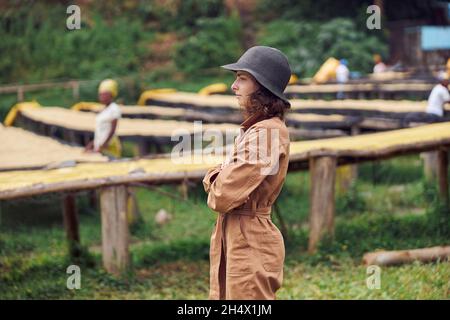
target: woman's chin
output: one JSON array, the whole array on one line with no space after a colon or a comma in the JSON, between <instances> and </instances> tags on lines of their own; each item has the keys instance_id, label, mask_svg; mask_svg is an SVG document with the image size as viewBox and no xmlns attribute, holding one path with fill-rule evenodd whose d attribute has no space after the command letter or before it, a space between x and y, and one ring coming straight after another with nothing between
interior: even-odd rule
<instances>
[{"instance_id":1,"label":"woman's chin","mask_svg":"<svg viewBox=\"0 0 450 320\"><path fill-rule=\"evenodd\" d=\"M245 103L244 99L241 98L243 97L237 96L236 97L239 107L245 109L245 107L246 103Z\"/></svg>"}]
</instances>

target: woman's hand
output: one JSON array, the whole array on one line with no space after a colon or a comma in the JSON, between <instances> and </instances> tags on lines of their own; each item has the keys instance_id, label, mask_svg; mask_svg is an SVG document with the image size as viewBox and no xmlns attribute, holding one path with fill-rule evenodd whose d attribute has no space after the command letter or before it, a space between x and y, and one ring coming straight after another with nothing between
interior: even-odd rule
<instances>
[{"instance_id":1,"label":"woman's hand","mask_svg":"<svg viewBox=\"0 0 450 320\"><path fill-rule=\"evenodd\" d=\"M94 146L93 141L90 141L86 146L84 150L85 153L89 153L93 152L93 148Z\"/></svg>"}]
</instances>

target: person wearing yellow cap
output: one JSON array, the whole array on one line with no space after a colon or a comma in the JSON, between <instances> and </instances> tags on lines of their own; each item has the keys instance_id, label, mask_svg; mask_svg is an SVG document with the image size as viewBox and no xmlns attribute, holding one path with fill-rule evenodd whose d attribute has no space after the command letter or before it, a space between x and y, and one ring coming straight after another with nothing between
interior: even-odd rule
<instances>
[{"instance_id":1,"label":"person wearing yellow cap","mask_svg":"<svg viewBox=\"0 0 450 320\"><path fill-rule=\"evenodd\" d=\"M118 121L121 117L121 111L119 106L114 101L118 93L118 85L116 81L111 79L106 79L100 83L98 91L98 98L101 103L105 105L105 109L96 116L96 124L94 138L86 147L87 152L88 151L100 152L108 156L115 158L119 158L121 155L121 145L119 140L115 133L118 125Z\"/></svg>"},{"instance_id":2,"label":"person wearing yellow cap","mask_svg":"<svg viewBox=\"0 0 450 320\"><path fill-rule=\"evenodd\" d=\"M387 71L387 67L384 63L380 54L375 54L374 53L373 58L375 64L373 68L373 73L380 73L385 72Z\"/></svg>"},{"instance_id":3,"label":"person wearing yellow cap","mask_svg":"<svg viewBox=\"0 0 450 320\"><path fill-rule=\"evenodd\" d=\"M98 89L98 101L106 106L96 117L96 122L94 138L86 147L87 152L100 152L110 158L121 158L121 144L119 139L115 133L118 125L118 121L121 117L121 111L119 105L114 100L118 94L118 85L116 81L111 79L106 79L101 82ZM130 224L136 222L139 218L139 212L137 200L133 189L128 189L129 194L127 201L127 218Z\"/></svg>"}]
</instances>

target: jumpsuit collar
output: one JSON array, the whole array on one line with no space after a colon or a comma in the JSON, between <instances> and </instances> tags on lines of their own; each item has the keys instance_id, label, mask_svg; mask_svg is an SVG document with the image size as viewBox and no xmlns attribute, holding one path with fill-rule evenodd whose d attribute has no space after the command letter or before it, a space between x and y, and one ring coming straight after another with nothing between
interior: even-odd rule
<instances>
[{"instance_id":1,"label":"jumpsuit collar","mask_svg":"<svg viewBox=\"0 0 450 320\"><path fill-rule=\"evenodd\" d=\"M249 128L256 123L265 119L267 119L266 118L263 112L259 111L254 114L241 123L240 127L244 130L244 133Z\"/></svg>"}]
</instances>

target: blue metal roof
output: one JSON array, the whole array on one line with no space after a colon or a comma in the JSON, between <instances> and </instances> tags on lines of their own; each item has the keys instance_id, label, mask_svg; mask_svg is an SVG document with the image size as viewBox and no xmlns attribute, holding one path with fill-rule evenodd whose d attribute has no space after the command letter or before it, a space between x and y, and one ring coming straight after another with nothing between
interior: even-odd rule
<instances>
[{"instance_id":1,"label":"blue metal roof","mask_svg":"<svg viewBox=\"0 0 450 320\"><path fill-rule=\"evenodd\" d=\"M423 51L432 50L441 50L450 49L450 27L438 26L421 26L421 46Z\"/></svg>"}]
</instances>

